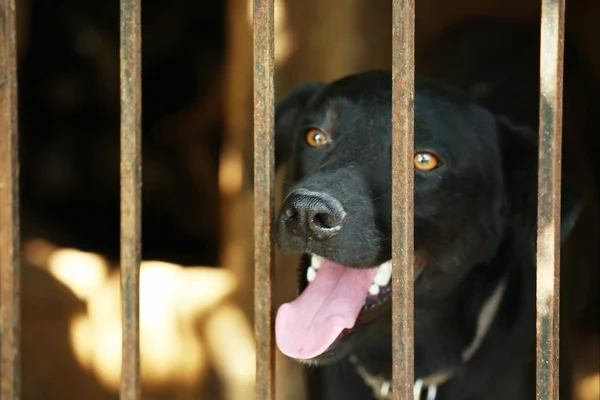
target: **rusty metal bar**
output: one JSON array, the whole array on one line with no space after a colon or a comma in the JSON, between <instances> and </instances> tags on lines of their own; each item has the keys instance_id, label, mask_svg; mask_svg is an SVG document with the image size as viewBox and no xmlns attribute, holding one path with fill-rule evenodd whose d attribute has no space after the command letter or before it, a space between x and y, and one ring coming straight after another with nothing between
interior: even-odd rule
<instances>
[{"instance_id":1,"label":"rusty metal bar","mask_svg":"<svg viewBox=\"0 0 600 400\"><path fill-rule=\"evenodd\" d=\"M141 400L139 333L139 277L141 258L141 189L142 179L141 156L141 119L142 109L141 86L142 82L141 65L142 60L141 51L141 0L120 0L120 82L121 104L121 253L121 297L122 319L122 375L120 396L121 400Z\"/></svg>"},{"instance_id":2,"label":"rusty metal bar","mask_svg":"<svg viewBox=\"0 0 600 400\"><path fill-rule=\"evenodd\" d=\"M414 153L414 21L415 12L414 0L393 0L393 68L392 129L392 207L392 261L393 265L392 288L392 337L393 365L392 374L393 378L392 393L395 400L413 399L414 370L414 244L413 199L414 171L413 161Z\"/></svg>"},{"instance_id":3,"label":"rusty metal bar","mask_svg":"<svg viewBox=\"0 0 600 400\"><path fill-rule=\"evenodd\" d=\"M272 219L274 212L274 0L253 0L253 38L254 60L254 205L255 225L254 229L255 245L255 279L254 283L256 360L256 386L255 393L256 399L275 399L274 377L275 363L271 286L273 275Z\"/></svg>"},{"instance_id":4,"label":"rusty metal bar","mask_svg":"<svg viewBox=\"0 0 600 400\"><path fill-rule=\"evenodd\" d=\"M0 201L0 356L1 360L0 369L1 373L0 398L8 400L20 398L20 246L18 136L17 101L17 52L16 5L15 0L0 0Z\"/></svg>"},{"instance_id":5,"label":"rusty metal bar","mask_svg":"<svg viewBox=\"0 0 600 400\"><path fill-rule=\"evenodd\" d=\"M537 356L536 379L536 399L541 400L559 400L559 340L560 296L559 292L560 274L560 212L561 190L561 159L562 137L564 28L565 20L565 0L543 0L541 17L539 147L537 251L537 319L536 323L537 331L536 352Z\"/></svg>"}]
</instances>

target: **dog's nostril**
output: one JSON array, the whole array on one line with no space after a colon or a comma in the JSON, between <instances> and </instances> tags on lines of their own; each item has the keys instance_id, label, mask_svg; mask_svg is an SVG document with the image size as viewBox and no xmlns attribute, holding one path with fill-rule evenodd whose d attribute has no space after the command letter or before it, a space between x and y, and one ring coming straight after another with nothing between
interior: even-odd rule
<instances>
[{"instance_id":1,"label":"dog's nostril","mask_svg":"<svg viewBox=\"0 0 600 400\"><path fill-rule=\"evenodd\" d=\"M313 222L317 227L325 229L330 229L339 225L340 222L338 218L331 214L321 213L317 213L313 218Z\"/></svg>"}]
</instances>

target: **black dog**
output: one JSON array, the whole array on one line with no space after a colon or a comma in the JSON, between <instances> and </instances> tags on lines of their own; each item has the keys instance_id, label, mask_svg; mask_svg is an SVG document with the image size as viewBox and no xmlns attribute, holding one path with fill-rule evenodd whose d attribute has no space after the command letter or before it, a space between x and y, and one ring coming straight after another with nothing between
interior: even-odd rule
<instances>
[{"instance_id":1,"label":"black dog","mask_svg":"<svg viewBox=\"0 0 600 400\"><path fill-rule=\"evenodd\" d=\"M415 228L415 374L424 391L437 389L437 399L517 400L532 398L530 369L535 331L535 246L537 167L537 135L531 130L512 126L508 121L498 118L457 91L418 77L415 86L414 224ZM277 310L276 326L277 345L284 354L311 364L324 366L321 393L312 393L309 399L385 399L391 372L390 256L391 214L391 73L374 71L343 78L327 85L312 83L301 86L279 103L276 112L276 162L287 163L290 184L277 221L277 240L282 249L304 254L299 270L299 298ZM577 189L563 176L562 237L567 237L581 208Z\"/></svg>"}]
</instances>

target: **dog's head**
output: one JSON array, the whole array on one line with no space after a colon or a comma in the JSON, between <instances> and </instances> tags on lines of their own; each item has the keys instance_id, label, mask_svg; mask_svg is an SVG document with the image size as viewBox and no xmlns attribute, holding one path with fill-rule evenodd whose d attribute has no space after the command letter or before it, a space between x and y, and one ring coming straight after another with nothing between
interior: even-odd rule
<instances>
[{"instance_id":1,"label":"dog's head","mask_svg":"<svg viewBox=\"0 0 600 400\"><path fill-rule=\"evenodd\" d=\"M391 170L392 156L391 117L391 73L377 71L350 76L326 85L311 83L301 86L279 103L276 112L276 165L287 163L286 194L276 221L276 238L281 249L304 254L300 268L300 297L279 309L276 320L276 339L281 351L292 358L324 362L338 357L360 342L361 327L382 315L391 293ZM534 132L512 127L453 90L418 79L415 87L414 180L414 228L416 289L443 300L472 268L490 262L510 225L532 230L535 226L537 147ZM575 211L575 200L564 207L566 212Z\"/></svg>"}]
</instances>

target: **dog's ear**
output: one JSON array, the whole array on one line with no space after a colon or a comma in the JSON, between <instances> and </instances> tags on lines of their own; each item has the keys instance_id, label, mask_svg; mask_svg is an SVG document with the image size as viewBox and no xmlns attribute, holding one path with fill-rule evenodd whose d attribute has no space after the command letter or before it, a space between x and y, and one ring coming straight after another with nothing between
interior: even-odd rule
<instances>
[{"instance_id":1,"label":"dog's ear","mask_svg":"<svg viewBox=\"0 0 600 400\"><path fill-rule=\"evenodd\" d=\"M277 103L275 111L275 168L277 169L281 164L286 162L291 155L293 146L296 126L299 118L302 114L306 107L317 91L321 89L323 85L316 82L309 82L299 86Z\"/></svg>"},{"instance_id":2,"label":"dog's ear","mask_svg":"<svg viewBox=\"0 0 600 400\"><path fill-rule=\"evenodd\" d=\"M498 118L499 138L501 143L506 187L509 192L512 212L521 220L530 218L530 222L535 228L537 213L538 157L538 137L535 132L526 127L513 125L507 118ZM573 229L583 207L583 197L580 189L569 176L563 172L561 178L561 242L567 238Z\"/></svg>"}]
</instances>

